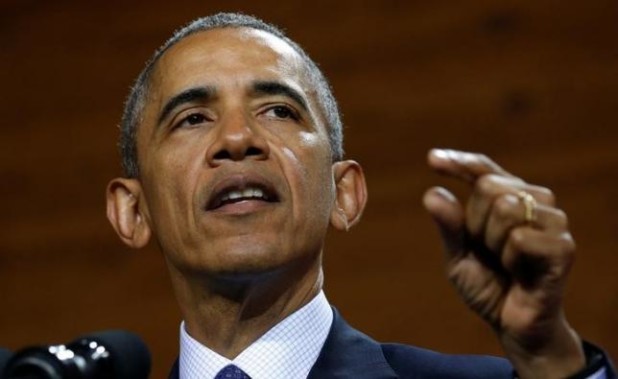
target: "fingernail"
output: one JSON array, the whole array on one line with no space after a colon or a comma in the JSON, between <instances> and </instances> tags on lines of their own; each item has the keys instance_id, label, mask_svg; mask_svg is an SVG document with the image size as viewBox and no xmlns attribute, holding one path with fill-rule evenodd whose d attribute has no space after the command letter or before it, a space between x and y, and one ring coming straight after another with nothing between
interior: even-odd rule
<instances>
[{"instance_id":1,"label":"fingernail","mask_svg":"<svg viewBox=\"0 0 618 379\"><path fill-rule=\"evenodd\" d=\"M446 160L450 159L450 156L448 150L442 149L432 149L432 155L437 158L439 159Z\"/></svg>"},{"instance_id":2,"label":"fingernail","mask_svg":"<svg viewBox=\"0 0 618 379\"><path fill-rule=\"evenodd\" d=\"M456 202L457 200L455 196L449 191L444 188L440 187L436 187L434 193L446 200L450 202Z\"/></svg>"}]
</instances>

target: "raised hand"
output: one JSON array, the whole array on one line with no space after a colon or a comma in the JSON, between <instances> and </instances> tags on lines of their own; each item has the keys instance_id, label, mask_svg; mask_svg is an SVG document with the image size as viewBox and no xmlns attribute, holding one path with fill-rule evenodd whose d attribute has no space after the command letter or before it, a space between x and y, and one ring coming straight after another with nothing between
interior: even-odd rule
<instances>
[{"instance_id":1,"label":"raised hand","mask_svg":"<svg viewBox=\"0 0 618 379\"><path fill-rule=\"evenodd\" d=\"M521 378L564 378L584 368L585 360L579 337L569 326L564 314L562 304L566 278L574 259L575 245L569 232L566 214L556 207L554 195L549 189L530 184L510 174L484 155L448 150L435 149L429 152L428 165L438 172L469 183L473 191L464 205L447 189L439 187L429 188L422 201L438 225L447 253L446 269L448 277L467 305L489 323L495 331L505 351Z\"/></svg>"}]
</instances>

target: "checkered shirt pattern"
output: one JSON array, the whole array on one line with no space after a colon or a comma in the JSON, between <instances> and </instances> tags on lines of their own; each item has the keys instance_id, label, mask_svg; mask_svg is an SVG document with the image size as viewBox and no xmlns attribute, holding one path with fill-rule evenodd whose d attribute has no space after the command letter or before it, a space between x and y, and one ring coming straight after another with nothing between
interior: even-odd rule
<instances>
[{"instance_id":1,"label":"checkered shirt pattern","mask_svg":"<svg viewBox=\"0 0 618 379\"><path fill-rule=\"evenodd\" d=\"M607 379L606 367L603 367L597 371L587 378L588 379Z\"/></svg>"},{"instance_id":2,"label":"checkered shirt pattern","mask_svg":"<svg viewBox=\"0 0 618 379\"><path fill-rule=\"evenodd\" d=\"M195 340L186 332L183 321L180 328L180 348L179 369L180 379L205 379L214 378L220 370L229 364L233 364L241 369L253 379L306 378L317 358L329 332L333 319L332 310L323 292L303 307L292 314L271 329L246 349L233 360L229 360L206 347Z\"/></svg>"}]
</instances>

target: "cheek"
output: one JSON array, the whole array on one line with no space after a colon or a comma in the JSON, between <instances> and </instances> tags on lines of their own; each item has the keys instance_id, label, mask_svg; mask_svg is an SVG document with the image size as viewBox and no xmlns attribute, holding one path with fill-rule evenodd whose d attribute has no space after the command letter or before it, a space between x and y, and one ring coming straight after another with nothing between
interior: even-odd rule
<instances>
[{"instance_id":1,"label":"cheek","mask_svg":"<svg viewBox=\"0 0 618 379\"><path fill-rule=\"evenodd\" d=\"M300 143L298 149L293 149L286 147L282 149L286 162L289 162L288 173L294 204L294 217L299 220L311 215L310 220L318 219L322 222L327 222L330 215L330 211L334 198L330 152L324 140L321 136L314 133L301 132L299 138Z\"/></svg>"},{"instance_id":2,"label":"cheek","mask_svg":"<svg viewBox=\"0 0 618 379\"><path fill-rule=\"evenodd\" d=\"M203 147L204 143L202 138L169 138L165 143L159 144L157 154L151 154L152 158L148 175L152 177L156 177L155 184L161 183L160 187L163 196L186 194L192 189L192 181L198 177L204 161L205 152Z\"/></svg>"},{"instance_id":3,"label":"cheek","mask_svg":"<svg viewBox=\"0 0 618 379\"><path fill-rule=\"evenodd\" d=\"M197 177L191 173L196 168L187 161L186 153L179 152L179 154L159 155L152 162L151 169L143 173L149 177L149 192L145 193L151 213L153 228L157 238L166 238L172 240L178 239L183 240L187 238L183 235L189 229L187 224L193 223L192 205L194 185L192 181ZM163 244L172 243L172 241L159 241Z\"/></svg>"}]
</instances>

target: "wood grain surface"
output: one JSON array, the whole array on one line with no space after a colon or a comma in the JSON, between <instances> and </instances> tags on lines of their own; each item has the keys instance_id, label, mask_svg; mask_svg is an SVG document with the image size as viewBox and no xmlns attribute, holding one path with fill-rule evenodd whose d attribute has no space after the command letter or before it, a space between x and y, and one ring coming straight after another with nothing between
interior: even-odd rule
<instances>
[{"instance_id":1,"label":"wood grain surface","mask_svg":"<svg viewBox=\"0 0 618 379\"><path fill-rule=\"evenodd\" d=\"M370 199L363 221L349 233L330 233L325 254L327 296L351 323L379 340L405 342L447 352L501 354L488 328L465 309L443 276L441 245L433 225L421 206L422 191L434 184L452 185L459 194L466 194L467 188L434 175L425 166L426 151L435 146L485 152L517 175L555 190L561 207L567 211L578 246L578 258L570 279L566 302L569 319L582 336L604 347L618 360L618 10L614 0L566 1L380 1L296 2L228 0L224 2L162 1L136 2L3 0L0 4L0 106L2 110L0 140L0 346L16 349L29 344L67 341L85 332L122 327L142 334L153 352L153 378L163 378L177 354L179 315L160 252L154 245L139 252L121 245L105 218L104 191L107 181L120 173L116 146L117 128L126 91L150 54L178 27L194 18L221 10L251 13L284 27L319 63L331 81L344 114L347 156L361 161L368 175Z\"/></svg>"}]
</instances>

